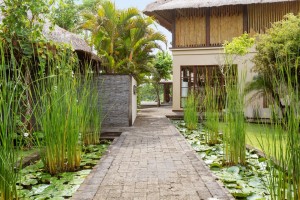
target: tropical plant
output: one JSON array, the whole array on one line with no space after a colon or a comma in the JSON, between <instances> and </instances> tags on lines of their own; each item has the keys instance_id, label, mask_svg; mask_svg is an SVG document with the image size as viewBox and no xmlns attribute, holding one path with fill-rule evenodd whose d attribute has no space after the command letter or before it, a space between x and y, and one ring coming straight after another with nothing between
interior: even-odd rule
<instances>
[{"instance_id":1,"label":"tropical plant","mask_svg":"<svg viewBox=\"0 0 300 200\"><path fill-rule=\"evenodd\" d=\"M291 72L294 72L297 68L298 80L300 76L298 65L299 65L298 58L300 46L300 32L299 34L300 26L300 15L296 16L292 14L287 14L282 21L277 22L273 24L271 28L267 30L266 34L260 35L257 41L256 50L258 51L254 59L255 66L254 70L260 74L267 75L273 74L276 77L280 78L280 69L277 65L280 63L285 63L288 55L290 65L285 66L291 68ZM286 77L285 81L287 82L288 78ZM293 82L294 80L290 80Z\"/></svg>"},{"instance_id":2,"label":"tropical plant","mask_svg":"<svg viewBox=\"0 0 300 200\"><path fill-rule=\"evenodd\" d=\"M272 26L266 33L259 36L256 47L257 53L253 60L255 64L254 71L258 73L258 75L247 87L247 92L255 92L259 96L267 96L270 101L274 104L279 107L282 115L286 114L285 113L286 105L283 104L281 93L278 89L278 85L274 85L273 82L275 80L281 80L284 85L287 84L288 78L282 79L281 75L280 68L277 64L285 63L288 56L289 60L289 64L285 67L291 68L291 72L298 74L297 80L300 78L300 71L297 65L298 65L300 44L299 40L300 20L300 15L296 16L292 14L287 14L283 20L275 23ZM283 120L286 120L287 116L284 116ZM294 85L295 80L291 80ZM295 90L300 89L295 87ZM293 77L294 79L297 77Z\"/></svg>"},{"instance_id":3,"label":"tropical plant","mask_svg":"<svg viewBox=\"0 0 300 200\"><path fill-rule=\"evenodd\" d=\"M172 68L172 60L171 55L166 52L158 52L155 57L155 58L151 64L152 64L154 68L152 73L152 77L151 77L154 88L156 93L157 101L157 105L159 108L160 104L160 81L163 79L168 80L166 79L170 79L171 72Z\"/></svg>"},{"instance_id":4,"label":"tropical plant","mask_svg":"<svg viewBox=\"0 0 300 200\"><path fill-rule=\"evenodd\" d=\"M123 10L118 10L112 2L107 1L100 6L96 15L92 13L85 13L84 15L85 21L82 26L82 28L91 32L92 36L91 41L93 45L98 52L98 55L102 57L103 61L103 65L108 73L121 73L132 74L140 84L144 76L150 74L151 70L147 64L154 56L150 54L154 48L160 48L156 41L161 41L165 42L166 40L165 36L155 31L152 27L155 21L151 18L142 16L136 8L131 8Z\"/></svg>"},{"instance_id":5,"label":"tropical plant","mask_svg":"<svg viewBox=\"0 0 300 200\"><path fill-rule=\"evenodd\" d=\"M108 0L83 0L80 2L82 2L78 7L80 12L91 12L95 14L97 12L99 5L100 5L104 2Z\"/></svg>"},{"instance_id":6,"label":"tropical plant","mask_svg":"<svg viewBox=\"0 0 300 200\"><path fill-rule=\"evenodd\" d=\"M34 53L35 45L32 44L38 44L44 40L42 32L43 26L45 21L45 17L49 11L49 4L48 0L34 0L36 1L26 0L22 1L16 0L3 0L3 6L1 6L2 16L5 16L2 21L0 31L0 35L4 43L7 47L12 46L15 57L24 59L25 57L31 58L35 55ZM40 16L43 14L44 16Z\"/></svg>"},{"instance_id":7,"label":"tropical plant","mask_svg":"<svg viewBox=\"0 0 300 200\"><path fill-rule=\"evenodd\" d=\"M198 125L198 108L199 102L198 97L195 93L194 91L191 91L188 96L185 103L184 110L184 119L186 126L189 130L193 130L197 129Z\"/></svg>"}]
</instances>

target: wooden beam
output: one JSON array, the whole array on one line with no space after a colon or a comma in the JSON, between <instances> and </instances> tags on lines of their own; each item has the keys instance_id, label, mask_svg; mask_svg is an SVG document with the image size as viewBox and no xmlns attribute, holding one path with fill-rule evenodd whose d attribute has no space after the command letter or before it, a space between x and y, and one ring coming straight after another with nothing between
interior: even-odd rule
<instances>
[{"instance_id":1,"label":"wooden beam","mask_svg":"<svg viewBox=\"0 0 300 200\"><path fill-rule=\"evenodd\" d=\"M211 10L212 9L208 8L206 10L206 45L207 47L210 46L210 16Z\"/></svg>"},{"instance_id":2,"label":"wooden beam","mask_svg":"<svg viewBox=\"0 0 300 200\"><path fill-rule=\"evenodd\" d=\"M172 23L167 20L167 19L162 16L157 12L154 12L154 15L157 20L166 28L170 31L172 31Z\"/></svg>"},{"instance_id":3,"label":"wooden beam","mask_svg":"<svg viewBox=\"0 0 300 200\"><path fill-rule=\"evenodd\" d=\"M249 6L245 5L243 7L243 32L249 33L248 26L248 22L249 24L248 19L248 7Z\"/></svg>"}]
</instances>

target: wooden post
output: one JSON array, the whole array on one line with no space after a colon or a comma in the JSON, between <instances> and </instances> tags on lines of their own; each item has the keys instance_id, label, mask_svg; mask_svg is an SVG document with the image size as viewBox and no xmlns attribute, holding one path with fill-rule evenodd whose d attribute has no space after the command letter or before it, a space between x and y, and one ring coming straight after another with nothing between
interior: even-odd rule
<instances>
[{"instance_id":1,"label":"wooden post","mask_svg":"<svg viewBox=\"0 0 300 200\"><path fill-rule=\"evenodd\" d=\"M206 46L209 47L210 45L210 16L211 10L212 9L208 8L206 10Z\"/></svg>"},{"instance_id":2,"label":"wooden post","mask_svg":"<svg viewBox=\"0 0 300 200\"><path fill-rule=\"evenodd\" d=\"M247 5L244 5L243 8L243 32L249 33L248 26L248 9Z\"/></svg>"},{"instance_id":3,"label":"wooden post","mask_svg":"<svg viewBox=\"0 0 300 200\"><path fill-rule=\"evenodd\" d=\"M170 84L168 83L164 83L164 103L169 103L170 101Z\"/></svg>"}]
</instances>

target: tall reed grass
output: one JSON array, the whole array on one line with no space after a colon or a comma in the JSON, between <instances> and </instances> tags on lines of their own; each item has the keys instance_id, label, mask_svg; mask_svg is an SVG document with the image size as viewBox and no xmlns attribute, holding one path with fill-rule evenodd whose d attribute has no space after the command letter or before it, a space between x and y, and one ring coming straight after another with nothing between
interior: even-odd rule
<instances>
[{"instance_id":1,"label":"tall reed grass","mask_svg":"<svg viewBox=\"0 0 300 200\"><path fill-rule=\"evenodd\" d=\"M278 88L279 95L285 107L284 111L280 117L278 114L278 109L274 108L273 113L277 113L273 118L273 124L276 134L273 133L268 135L268 140L272 142L263 145L264 151L270 152L269 157L270 174L269 179L269 188L272 199L291 199L296 200L300 199L300 127L299 129L300 121L300 105L298 71L299 71L298 64L294 65L291 64L287 55L287 60L283 61L277 61L276 65L277 65L279 73L273 81L274 88ZM283 117L287 118L284 120L281 118Z\"/></svg>"},{"instance_id":2,"label":"tall reed grass","mask_svg":"<svg viewBox=\"0 0 300 200\"><path fill-rule=\"evenodd\" d=\"M98 88L93 85L93 73L86 73L86 75L81 78L81 82L80 95L82 108L83 118L82 122L81 131L83 143L84 145L97 144L99 143L100 134L101 130L102 114L102 108L99 96Z\"/></svg>"},{"instance_id":3,"label":"tall reed grass","mask_svg":"<svg viewBox=\"0 0 300 200\"><path fill-rule=\"evenodd\" d=\"M184 120L186 124L186 126L189 130L193 130L197 129L198 125L198 108L199 102L198 97L195 93L195 91L191 91L188 96L185 104L184 111Z\"/></svg>"},{"instance_id":4,"label":"tall reed grass","mask_svg":"<svg viewBox=\"0 0 300 200\"><path fill-rule=\"evenodd\" d=\"M205 98L204 102L205 110L205 123L204 123L207 129L207 143L211 145L213 145L219 143L219 129L220 113L219 115L220 107L219 109L220 104L220 100L221 90L219 83L215 82L213 86L211 85L209 80L206 80L205 91Z\"/></svg>"},{"instance_id":5,"label":"tall reed grass","mask_svg":"<svg viewBox=\"0 0 300 200\"><path fill-rule=\"evenodd\" d=\"M245 133L246 131L244 113L244 107L245 103L244 102L243 81L245 76L242 74L238 74L237 66L230 64L226 66L226 74L225 72L226 80L226 113L225 120L227 124L227 128L223 137L224 141L225 162L229 165L243 164L244 166L246 163L246 142Z\"/></svg>"},{"instance_id":6,"label":"tall reed grass","mask_svg":"<svg viewBox=\"0 0 300 200\"><path fill-rule=\"evenodd\" d=\"M13 56L9 62L6 56L13 52L6 52L6 55L2 44L0 44L0 100L0 200L8 200L17 199L16 183L18 179L18 174L15 168L15 164L17 160L17 154L15 150L14 141L14 135L17 129L17 119L20 118L19 111L20 96L19 94L20 92L18 87L22 79L21 70L17 67L19 66Z\"/></svg>"},{"instance_id":7,"label":"tall reed grass","mask_svg":"<svg viewBox=\"0 0 300 200\"><path fill-rule=\"evenodd\" d=\"M46 168L50 174L55 174L66 171L75 171L80 167L82 142L84 141L87 144L99 142L99 135L101 114L98 110L98 96L97 91L91 89L92 75L88 73L84 76L73 73L74 68L78 67L78 63L73 58L71 54L66 50L54 59L47 61L47 66L49 70L46 75L35 83L35 92L39 98L38 98L35 115L37 117L38 125L45 135L44 140L43 158ZM92 128L93 130L92 134L89 133Z\"/></svg>"}]
</instances>

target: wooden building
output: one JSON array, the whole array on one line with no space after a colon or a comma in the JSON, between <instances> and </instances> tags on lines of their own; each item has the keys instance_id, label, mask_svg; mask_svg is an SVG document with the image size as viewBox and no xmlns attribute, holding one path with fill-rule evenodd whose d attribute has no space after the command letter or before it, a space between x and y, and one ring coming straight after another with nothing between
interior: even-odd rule
<instances>
[{"instance_id":1,"label":"wooden building","mask_svg":"<svg viewBox=\"0 0 300 200\"><path fill-rule=\"evenodd\" d=\"M203 82L203 76L206 71L212 71L220 66L224 64L224 52L222 45L225 40L231 41L233 37L237 37L246 32L253 36L260 33L264 33L270 27L273 22L280 21L288 13L298 14L300 10L300 1L294 0L158 0L148 5L144 11L145 15L154 16L158 22L172 33L172 46L171 50L173 55L173 110L183 110L183 103L188 91L192 88L200 87ZM246 81L251 81L254 75L251 71L253 64L250 59L256 54L253 48L250 53L243 57L239 57L234 61L238 68L239 72L244 70L247 74ZM263 114L261 117L268 117L268 110L263 108L264 104L262 98L254 103L260 107ZM254 105L249 105L245 110L246 117L252 117L253 109Z\"/></svg>"}]
</instances>

